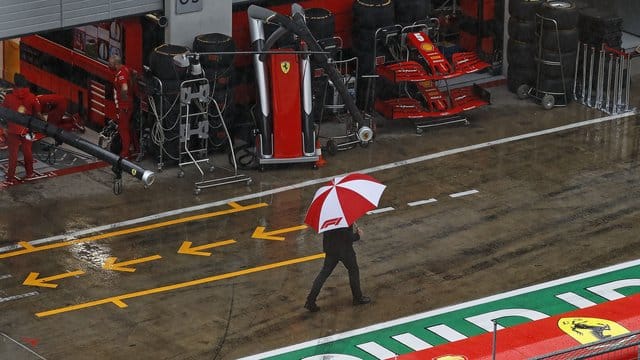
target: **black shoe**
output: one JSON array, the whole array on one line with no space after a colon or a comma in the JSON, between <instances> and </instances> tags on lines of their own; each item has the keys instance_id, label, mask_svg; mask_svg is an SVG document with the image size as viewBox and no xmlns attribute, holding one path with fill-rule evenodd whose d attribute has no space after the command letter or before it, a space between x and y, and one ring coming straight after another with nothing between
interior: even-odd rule
<instances>
[{"instance_id":1,"label":"black shoe","mask_svg":"<svg viewBox=\"0 0 640 360\"><path fill-rule=\"evenodd\" d=\"M371 302L371 300L369 297L363 296L358 299L353 299L353 305L360 305L367 304Z\"/></svg>"},{"instance_id":2,"label":"black shoe","mask_svg":"<svg viewBox=\"0 0 640 360\"><path fill-rule=\"evenodd\" d=\"M314 303L305 303L304 308L305 308L310 312L316 312L320 310L320 308Z\"/></svg>"}]
</instances>

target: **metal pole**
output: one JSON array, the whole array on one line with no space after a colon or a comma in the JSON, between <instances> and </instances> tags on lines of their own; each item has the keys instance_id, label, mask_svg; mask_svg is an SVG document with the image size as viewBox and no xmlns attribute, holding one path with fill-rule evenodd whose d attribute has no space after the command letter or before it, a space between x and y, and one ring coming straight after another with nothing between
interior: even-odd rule
<instances>
[{"instance_id":1,"label":"metal pole","mask_svg":"<svg viewBox=\"0 0 640 360\"><path fill-rule=\"evenodd\" d=\"M59 142L65 143L100 159L112 165L117 177L124 171L141 180L149 187L154 181L155 177L154 173L141 167L140 166L102 148L76 135L49 124L32 116L22 114L6 108L0 107L0 116L11 122L24 126L30 130L44 134L53 138Z\"/></svg>"},{"instance_id":2,"label":"metal pole","mask_svg":"<svg viewBox=\"0 0 640 360\"><path fill-rule=\"evenodd\" d=\"M574 77L573 92L574 100L578 100L577 92L578 76L578 72L580 56L580 50L581 44L582 43L578 42L576 54L577 54L575 64L574 73Z\"/></svg>"},{"instance_id":3,"label":"metal pole","mask_svg":"<svg viewBox=\"0 0 640 360\"><path fill-rule=\"evenodd\" d=\"M631 58L628 54L626 57L626 66L627 70L626 77L626 92L625 107L625 111L629 111L630 109L629 102L630 104L630 73L631 75L630 64Z\"/></svg>"},{"instance_id":4,"label":"metal pole","mask_svg":"<svg viewBox=\"0 0 640 360\"><path fill-rule=\"evenodd\" d=\"M623 93L624 85L626 84L626 80L624 76L625 72L626 62L626 60L624 56L619 56L619 61L620 65L619 67L620 75L620 79L618 91L617 106L616 110L619 111L623 108Z\"/></svg>"},{"instance_id":5,"label":"metal pole","mask_svg":"<svg viewBox=\"0 0 640 360\"><path fill-rule=\"evenodd\" d=\"M618 90L620 79L619 74L620 76L620 57L615 58L615 73L614 86L614 90L613 97L611 105L611 110L612 114L616 114L617 112L617 106Z\"/></svg>"},{"instance_id":6,"label":"metal pole","mask_svg":"<svg viewBox=\"0 0 640 360\"><path fill-rule=\"evenodd\" d=\"M583 44L583 58L582 56L583 61L582 82L581 94L580 99L584 104L585 100L586 92L585 94L586 82L587 60L588 52L588 46L587 44Z\"/></svg>"},{"instance_id":7,"label":"metal pole","mask_svg":"<svg viewBox=\"0 0 640 360\"><path fill-rule=\"evenodd\" d=\"M604 74L604 68L605 54L603 46L599 52L598 74L597 79L596 99L594 107L596 108L600 108L602 104L603 96Z\"/></svg>"},{"instance_id":8,"label":"metal pole","mask_svg":"<svg viewBox=\"0 0 640 360\"><path fill-rule=\"evenodd\" d=\"M587 90L587 98L586 105L590 107L592 105L592 101L591 97L592 95L593 81L593 76L595 51L595 47L590 47L591 51L589 59L589 82L588 80L589 86Z\"/></svg>"},{"instance_id":9,"label":"metal pole","mask_svg":"<svg viewBox=\"0 0 640 360\"><path fill-rule=\"evenodd\" d=\"M492 319L493 327L493 331L492 350L492 360L494 360L496 359L496 355L497 349L496 351L497 343L497 325L498 327L497 319Z\"/></svg>"},{"instance_id":10,"label":"metal pole","mask_svg":"<svg viewBox=\"0 0 640 360\"><path fill-rule=\"evenodd\" d=\"M608 112L609 105L611 94L611 80L613 61L613 54L609 54L609 56L607 60L608 67L607 72L607 80L606 95L606 99L602 109L606 112Z\"/></svg>"}]
</instances>

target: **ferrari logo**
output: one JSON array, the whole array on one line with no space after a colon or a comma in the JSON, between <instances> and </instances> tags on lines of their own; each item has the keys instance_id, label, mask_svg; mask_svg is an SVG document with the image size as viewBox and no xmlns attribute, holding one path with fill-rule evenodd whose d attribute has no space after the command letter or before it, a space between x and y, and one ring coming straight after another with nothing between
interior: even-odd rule
<instances>
[{"instance_id":1,"label":"ferrari logo","mask_svg":"<svg viewBox=\"0 0 640 360\"><path fill-rule=\"evenodd\" d=\"M598 318L582 317L572 317L568 318L562 318L557 322L560 329L580 343L585 344L624 334L630 332L626 328L612 321Z\"/></svg>"},{"instance_id":2,"label":"ferrari logo","mask_svg":"<svg viewBox=\"0 0 640 360\"><path fill-rule=\"evenodd\" d=\"M465 356L461 355L446 355L442 356L439 356L432 359L433 360L467 360L469 359Z\"/></svg>"},{"instance_id":3,"label":"ferrari logo","mask_svg":"<svg viewBox=\"0 0 640 360\"><path fill-rule=\"evenodd\" d=\"M286 74L290 71L291 67L291 65L289 61L282 61L280 64L281 69L284 74Z\"/></svg>"}]
</instances>

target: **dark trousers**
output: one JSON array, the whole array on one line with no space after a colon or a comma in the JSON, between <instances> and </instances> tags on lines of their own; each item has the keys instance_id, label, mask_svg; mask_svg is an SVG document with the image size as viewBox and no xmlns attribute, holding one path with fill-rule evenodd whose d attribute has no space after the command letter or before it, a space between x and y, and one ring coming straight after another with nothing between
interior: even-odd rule
<instances>
[{"instance_id":1,"label":"dark trousers","mask_svg":"<svg viewBox=\"0 0 640 360\"><path fill-rule=\"evenodd\" d=\"M34 172L33 167L32 142L17 134L9 133L7 136L7 143L9 152L8 167L6 175L7 179L12 180L15 176L18 159L18 153L21 146L24 158L24 165L26 173L26 176L32 176Z\"/></svg>"},{"instance_id":2,"label":"dark trousers","mask_svg":"<svg viewBox=\"0 0 640 360\"><path fill-rule=\"evenodd\" d=\"M128 107L122 107L117 110L118 130L121 140L122 147L120 155L121 157L125 158L129 156L131 141L130 125L132 114L132 108Z\"/></svg>"},{"instance_id":3,"label":"dark trousers","mask_svg":"<svg viewBox=\"0 0 640 360\"><path fill-rule=\"evenodd\" d=\"M349 280L353 298L358 299L362 298L362 294L360 286L359 269L355 252L342 255L326 255L322 269L315 279L310 292L307 298L307 303L315 303L317 297L321 289L325 282L340 261L345 267L348 271L349 276Z\"/></svg>"}]
</instances>

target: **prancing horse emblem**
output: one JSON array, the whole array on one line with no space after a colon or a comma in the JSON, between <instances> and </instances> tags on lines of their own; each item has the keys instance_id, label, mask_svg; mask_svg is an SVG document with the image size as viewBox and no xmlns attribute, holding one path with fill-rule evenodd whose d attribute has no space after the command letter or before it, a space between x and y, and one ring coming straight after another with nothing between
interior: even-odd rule
<instances>
[{"instance_id":1,"label":"prancing horse emblem","mask_svg":"<svg viewBox=\"0 0 640 360\"><path fill-rule=\"evenodd\" d=\"M289 61L282 61L280 65L281 69L284 74L286 74L290 71L291 65Z\"/></svg>"}]
</instances>

